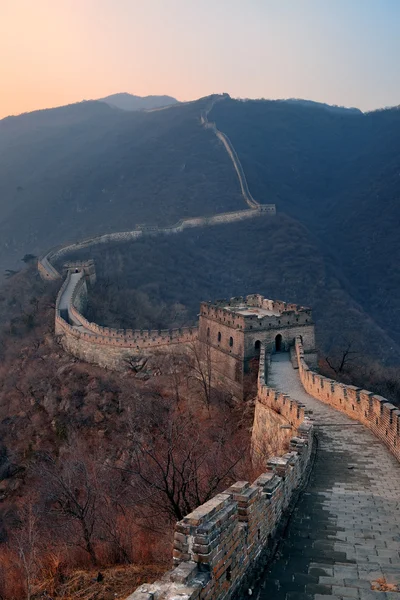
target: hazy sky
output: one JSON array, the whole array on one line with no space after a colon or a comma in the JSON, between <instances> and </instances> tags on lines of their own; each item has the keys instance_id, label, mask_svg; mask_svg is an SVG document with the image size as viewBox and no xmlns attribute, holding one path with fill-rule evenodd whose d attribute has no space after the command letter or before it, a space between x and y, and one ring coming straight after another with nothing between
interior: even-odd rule
<instances>
[{"instance_id":1,"label":"hazy sky","mask_svg":"<svg viewBox=\"0 0 400 600\"><path fill-rule=\"evenodd\" d=\"M218 92L227 92L235 97L257 97L274 98L301 97L336 104L357 106L365 110L383 106L400 104L400 0L0 0L0 116L65 104L124 91L140 95L167 94L186 100Z\"/></svg>"}]
</instances>

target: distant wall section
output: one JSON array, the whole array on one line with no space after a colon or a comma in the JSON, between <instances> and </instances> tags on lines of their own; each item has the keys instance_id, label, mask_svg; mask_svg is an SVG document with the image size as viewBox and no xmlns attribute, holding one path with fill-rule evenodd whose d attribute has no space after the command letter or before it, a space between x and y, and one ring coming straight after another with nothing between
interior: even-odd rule
<instances>
[{"instance_id":1,"label":"distant wall section","mask_svg":"<svg viewBox=\"0 0 400 600\"><path fill-rule=\"evenodd\" d=\"M96 245L114 242L124 242L133 241L144 236L166 235L178 233L190 228L213 226L226 223L230 223L265 216L276 214L275 205L258 205L256 209L252 209L218 214L208 217L196 217L180 220L174 225L163 228L155 226L138 225L134 230L123 232L111 233L86 239L86 240L60 247L54 248L38 259L38 269L40 274L43 279L52 280L60 279L61 275L55 267L53 263L70 253Z\"/></svg>"}]
</instances>

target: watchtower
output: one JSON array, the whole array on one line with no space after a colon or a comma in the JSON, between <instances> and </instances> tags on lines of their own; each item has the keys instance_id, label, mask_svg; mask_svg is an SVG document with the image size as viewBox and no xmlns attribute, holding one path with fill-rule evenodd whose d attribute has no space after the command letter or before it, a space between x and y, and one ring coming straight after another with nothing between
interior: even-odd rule
<instances>
[{"instance_id":1,"label":"watchtower","mask_svg":"<svg viewBox=\"0 0 400 600\"><path fill-rule=\"evenodd\" d=\"M85 261L76 261L68 262L63 265L63 272L65 276L68 272L73 273L77 273L83 270L85 277L86 281L92 285L96 282L96 277L95 264L93 259L89 259Z\"/></svg>"},{"instance_id":2,"label":"watchtower","mask_svg":"<svg viewBox=\"0 0 400 600\"><path fill-rule=\"evenodd\" d=\"M239 297L213 302L203 302L200 309L199 324L199 340L209 346L215 382L219 381L232 392L235 397L243 398L243 377L250 369L250 365L259 358L261 344L265 345L267 353L288 352L293 344L296 336L302 336L306 359L310 366L315 366L316 360L314 325L310 309L293 304L266 299L260 295L256 294L245 297Z\"/></svg>"}]
</instances>

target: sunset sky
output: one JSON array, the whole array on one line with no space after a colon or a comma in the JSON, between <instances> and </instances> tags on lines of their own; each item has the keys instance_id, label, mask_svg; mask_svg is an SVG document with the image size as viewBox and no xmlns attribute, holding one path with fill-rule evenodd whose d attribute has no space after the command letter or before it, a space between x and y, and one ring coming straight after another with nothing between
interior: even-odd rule
<instances>
[{"instance_id":1,"label":"sunset sky","mask_svg":"<svg viewBox=\"0 0 400 600\"><path fill-rule=\"evenodd\" d=\"M166 94L187 100L217 92L227 92L235 97L307 98L334 104L357 106L364 110L400 104L400 0L0 0L0 117L37 109L56 106L124 91L139 95Z\"/></svg>"}]
</instances>

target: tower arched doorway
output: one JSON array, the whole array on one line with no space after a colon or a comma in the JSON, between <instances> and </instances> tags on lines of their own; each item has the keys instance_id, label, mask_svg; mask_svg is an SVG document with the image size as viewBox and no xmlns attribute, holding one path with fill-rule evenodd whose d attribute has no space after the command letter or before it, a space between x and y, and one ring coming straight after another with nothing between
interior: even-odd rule
<instances>
[{"instance_id":1,"label":"tower arched doorway","mask_svg":"<svg viewBox=\"0 0 400 600\"><path fill-rule=\"evenodd\" d=\"M261 344L260 340L256 340L255 344L254 345L255 356L258 357L260 356L260 352Z\"/></svg>"},{"instance_id":2,"label":"tower arched doorway","mask_svg":"<svg viewBox=\"0 0 400 600\"><path fill-rule=\"evenodd\" d=\"M275 337L275 352L282 352L282 345L283 347L282 340L282 336L283 335L279 334Z\"/></svg>"}]
</instances>

